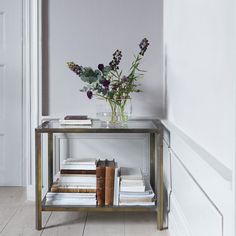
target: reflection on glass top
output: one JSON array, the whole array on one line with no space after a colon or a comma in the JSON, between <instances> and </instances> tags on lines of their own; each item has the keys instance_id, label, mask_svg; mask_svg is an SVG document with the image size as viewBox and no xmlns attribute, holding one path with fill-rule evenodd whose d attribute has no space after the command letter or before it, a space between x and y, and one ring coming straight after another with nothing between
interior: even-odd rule
<instances>
[{"instance_id":1,"label":"reflection on glass top","mask_svg":"<svg viewBox=\"0 0 236 236\"><path fill-rule=\"evenodd\" d=\"M137 129L152 130L157 130L160 123L159 120L146 120L142 119L138 120L130 120L125 124L117 124L115 125L104 122L99 120L93 119L92 124L91 126L85 125L61 125L58 120L51 120L41 123L43 124L37 128L40 130L44 130L44 129L48 130L53 129L79 129L79 130L84 129L85 131L90 129L93 130L97 130L102 129L100 130L109 129L115 130L114 129L120 130L123 129L125 130L128 129Z\"/></svg>"}]
</instances>

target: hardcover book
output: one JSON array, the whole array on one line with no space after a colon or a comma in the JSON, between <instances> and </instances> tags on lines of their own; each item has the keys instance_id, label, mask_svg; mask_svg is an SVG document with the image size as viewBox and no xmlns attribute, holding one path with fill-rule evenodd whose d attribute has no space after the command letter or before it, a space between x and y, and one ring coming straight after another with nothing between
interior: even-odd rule
<instances>
[{"instance_id":1,"label":"hardcover book","mask_svg":"<svg viewBox=\"0 0 236 236\"><path fill-rule=\"evenodd\" d=\"M103 206L105 203L105 163L106 165L105 161L100 160L97 162L96 173L96 185L97 201L97 205L99 206Z\"/></svg>"},{"instance_id":2,"label":"hardcover book","mask_svg":"<svg viewBox=\"0 0 236 236\"><path fill-rule=\"evenodd\" d=\"M106 206L110 206L113 205L114 191L114 182L115 166L115 162L113 159L112 161L106 160L105 175L105 204Z\"/></svg>"}]
</instances>

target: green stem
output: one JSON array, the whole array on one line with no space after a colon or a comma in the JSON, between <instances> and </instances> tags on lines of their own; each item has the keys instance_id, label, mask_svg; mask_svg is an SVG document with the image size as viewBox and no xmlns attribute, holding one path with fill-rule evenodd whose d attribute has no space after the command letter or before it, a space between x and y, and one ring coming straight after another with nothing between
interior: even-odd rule
<instances>
[{"instance_id":1,"label":"green stem","mask_svg":"<svg viewBox=\"0 0 236 236\"><path fill-rule=\"evenodd\" d=\"M111 121L109 121L113 124L115 124L117 121L116 106L116 104L110 100L108 100L108 101L110 105L112 114L111 115Z\"/></svg>"}]
</instances>

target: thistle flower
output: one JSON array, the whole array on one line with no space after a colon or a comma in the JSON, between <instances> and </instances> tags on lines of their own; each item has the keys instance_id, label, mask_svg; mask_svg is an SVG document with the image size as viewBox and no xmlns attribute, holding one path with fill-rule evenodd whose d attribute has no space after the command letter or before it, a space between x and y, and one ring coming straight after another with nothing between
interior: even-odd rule
<instances>
[{"instance_id":1,"label":"thistle flower","mask_svg":"<svg viewBox=\"0 0 236 236\"><path fill-rule=\"evenodd\" d=\"M87 96L90 100L92 98L93 94L94 93L90 90L88 91L87 92Z\"/></svg>"},{"instance_id":2,"label":"thistle flower","mask_svg":"<svg viewBox=\"0 0 236 236\"><path fill-rule=\"evenodd\" d=\"M108 87L110 85L110 81L105 79L102 81L102 85L105 87Z\"/></svg>"},{"instance_id":3,"label":"thistle flower","mask_svg":"<svg viewBox=\"0 0 236 236\"><path fill-rule=\"evenodd\" d=\"M104 66L103 64L99 64L98 67L98 68L101 72L102 70L103 72Z\"/></svg>"},{"instance_id":4,"label":"thistle flower","mask_svg":"<svg viewBox=\"0 0 236 236\"><path fill-rule=\"evenodd\" d=\"M120 62L122 57L122 53L121 51L117 49L113 54L113 58L111 62L109 64L112 70L120 69L119 68L118 66Z\"/></svg>"},{"instance_id":5,"label":"thistle flower","mask_svg":"<svg viewBox=\"0 0 236 236\"><path fill-rule=\"evenodd\" d=\"M128 77L126 76L124 76L120 79L124 82L127 82L128 81Z\"/></svg>"},{"instance_id":6,"label":"thistle flower","mask_svg":"<svg viewBox=\"0 0 236 236\"><path fill-rule=\"evenodd\" d=\"M139 54L143 56L146 51L148 46L149 46L149 43L147 39L145 38L144 38L139 45L139 46L141 50L139 53Z\"/></svg>"},{"instance_id":7,"label":"thistle flower","mask_svg":"<svg viewBox=\"0 0 236 236\"><path fill-rule=\"evenodd\" d=\"M73 62L67 62L67 64L69 68L70 69L78 75L80 76L82 68L82 67L78 65Z\"/></svg>"}]
</instances>

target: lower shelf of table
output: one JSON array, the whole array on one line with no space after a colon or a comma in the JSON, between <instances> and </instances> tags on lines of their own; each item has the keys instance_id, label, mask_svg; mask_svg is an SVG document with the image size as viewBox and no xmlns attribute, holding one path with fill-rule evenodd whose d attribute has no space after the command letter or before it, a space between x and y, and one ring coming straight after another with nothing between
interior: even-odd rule
<instances>
[{"instance_id":1,"label":"lower shelf of table","mask_svg":"<svg viewBox=\"0 0 236 236\"><path fill-rule=\"evenodd\" d=\"M101 207L99 206L95 206L75 205L46 205L45 202L45 198L42 202L42 211L93 211L113 212L117 211L124 212L147 212L154 211L154 212L158 210L158 207L156 206L105 206Z\"/></svg>"}]
</instances>

